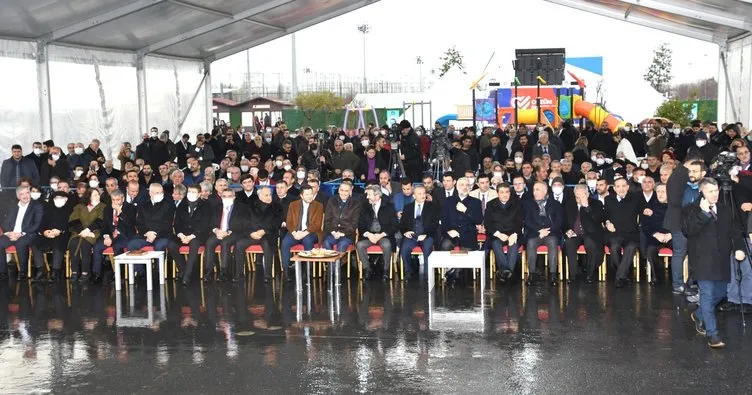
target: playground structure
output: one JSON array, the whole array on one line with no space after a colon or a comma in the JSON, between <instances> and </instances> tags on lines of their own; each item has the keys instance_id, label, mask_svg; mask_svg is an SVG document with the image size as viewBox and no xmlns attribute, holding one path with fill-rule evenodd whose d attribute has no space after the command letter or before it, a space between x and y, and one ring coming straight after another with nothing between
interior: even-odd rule
<instances>
[{"instance_id":1,"label":"playground structure","mask_svg":"<svg viewBox=\"0 0 752 395\"><path fill-rule=\"evenodd\" d=\"M379 125L378 116L375 108L371 106L349 105L345 107L345 112L343 124L343 130L348 131L356 130L361 128L365 129L367 126L366 118L364 112L365 111L369 111L373 114L374 125ZM348 121L349 116L350 112L357 112L358 116L358 120L355 128L349 128Z\"/></svg>"},{"instance_id":2,"label":"playground structure","mask_svg":"<svg viewBox=\"0 0 752 395\"><path fill-rule=\"evenodd\" d=\"M575 87L563 86L546 86L540 88L540 110L536 106L538 98L536 86L517 86L519 87L505 88L491 91L488 98L476 99L475 105L478 120L488 122L497 122L501 124L517 123L532 124L537 124L539 110L541 122L546 125L557 125L565 120L586 119L597 125L605 122L613 132L627 123L619 117L610 113L599 105L583 100L583 89Z\"/></svg>"}]
</instances>

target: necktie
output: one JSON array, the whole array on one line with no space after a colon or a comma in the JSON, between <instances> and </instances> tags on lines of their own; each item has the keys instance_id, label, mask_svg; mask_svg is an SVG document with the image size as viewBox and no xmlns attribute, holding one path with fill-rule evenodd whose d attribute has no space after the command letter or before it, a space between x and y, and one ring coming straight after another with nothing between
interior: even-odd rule
<instances>
[{"instance_id":1,"label":"necktie","mask_svg":"<svg viewBox=\"0 0 752 395\"><path fill-rule=\"evenodd\" d=\"M548 154L548 151L547 146L543 146L543 152L544 154Z\"/></svg>"},{"instance_id":2,"label":"necktie","mask_svg":"<svg viewBox=\"0 0 752 395\"><path fill-rule=\"evenodd\" d=\"M447 193L446 197L448 198L452 195L451 194L448 190Z\"/></svg>"},{"instance_id":3,"label":"necktie","mask_svg":"<svg viewBox=\"0 0 752 395\"><path fill-rule=\"evenodd\" d=\"M486 206L486 198L485 194L482 194L482 214L486 213L485 212Z\"/></svg>"},{"instance_id":4,"label":"necktie","mask_svg":"<svg viewBox=\"0 0 752 395\"><path fill-rule=\"evenodd\" d=\"M415 218L419 218L421 216L422 212L422 205L420 204L419 203L416 207L416 209Z\"/></svg>"},{"instance_id":5,"label":"necktie","mask_svg":"<svg viewBox=\"0 0 752 395\"><path fill-rule=\"evenodd\" d=\"M710 215L713 220L713 221L717 221L717 215L715 211L715 206L710 206L709 208L710 212L709 210Z\"/></svg>"}]
</instances>

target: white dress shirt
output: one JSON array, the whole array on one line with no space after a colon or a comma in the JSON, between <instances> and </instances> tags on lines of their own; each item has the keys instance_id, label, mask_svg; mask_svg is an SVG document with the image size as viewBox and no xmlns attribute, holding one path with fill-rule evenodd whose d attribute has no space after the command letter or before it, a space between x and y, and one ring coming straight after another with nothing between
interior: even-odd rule
<instances>
[{"instance_id":1,"label":"white dress shirt","mask_svg":"<svg viewBox=\"0 0 752 395\"><path fill-rule=\"evenodd\" d=\"M18 205L19 208L17 216L15 222L13 230L13 232L20 233L22 232L22 225L23 219L28 208L30 203L25 204L25 205L19 202Z\"/></svg>"},{"instance_id":2,"label":"white dress shirt","mask_svg":"<svg viewBox=\"0 0 752 395\"><path fill-rule=\"evenodd\" d=\"M302 204L302 214L301 229L305 230L308 226L308 211L310 204L305 202L301 200Z\"/></svg>"}]
</instances>

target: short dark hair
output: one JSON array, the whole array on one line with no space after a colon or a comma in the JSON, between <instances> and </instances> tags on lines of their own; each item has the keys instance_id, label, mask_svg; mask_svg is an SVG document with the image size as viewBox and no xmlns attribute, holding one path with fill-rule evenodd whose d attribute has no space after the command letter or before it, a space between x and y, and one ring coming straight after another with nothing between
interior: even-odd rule
<instances>
[{"instance_id":1,"label":"short dark hair","mask_svg":"<svg viewBox=\"0 0 752 395\"><path fill-rule=\"evenodd\" d=\"M704 172L707 172L707 167L704 161L700 160L697 160L690 163L690 166L700 166L700 170Z\"/></svg>"},{"instance_id":2,"label":"short dark hair","mask_svg":"<svg viewBox=\"0 0 752 395\"><path fill-rule=\"evenodd\" d=\"M15 145L12 145L12 150L22 150L22 149L21 145L17 144L13 144Z\"/></svg>"},{"instance_id":3,"label":"short dark hair","mask_svg":"<svg viewBox=\"0 0 752 395\"><path fill-rule=\"evenodd\" d=\"M450 177L453 179L451 180L456 180L456 175L451 171L447 171L443 173L442 180L445 177Z\"/></svg>"},{"instance_id":4,"label":"short dark hair","mask_svg":"<svg viewBox=\"0 0 752 395\"><path fill-rule=\"evenodd\" d=\"M490 181L490 177L489 175L485 173L482 173L477 176L477 180L484 179L489 179Z\"/></svg>"},{"instance_id":5,"label":"short dark hair","mask_svg":"<svg viewBox=\"0 0 752 395\"><path fill-rule=\"evenodd\" d=\"M269 172L265 169L260 169L257 174L258 178L263 179L265 179L269 177Z\"/></svg>"},{"instance_id":6,"label":"short dark hair","mask_svg":"<svg viewBox=\"0 0 752 395\"><path fill-rule=\"evenodd\" d=\"M313 188L308 184L303 184L300 189L300 194L302 195L304 191L309 190L313 192Z\"/></svg>"},{"instance_id":7,"label":"short dark hair","mask_svg":"<svg viewBox=\"0 0 752 395\"><path fill-rule=\"evenodd\" d=\"M401 180L401 185L412 185L412 180L409 178L405 178Z\"/></svg>"}]
</instances>

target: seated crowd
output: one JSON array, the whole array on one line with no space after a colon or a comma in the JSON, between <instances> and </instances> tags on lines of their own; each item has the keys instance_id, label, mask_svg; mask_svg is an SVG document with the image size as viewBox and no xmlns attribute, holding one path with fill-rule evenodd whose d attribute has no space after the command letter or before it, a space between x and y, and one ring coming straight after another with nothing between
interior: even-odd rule
<instances>
[{"instance_id":1,"label":"seated crowd","mask_svg":"<svg viewBox=\"0 0 752 395\"><path fill-rule=\"evenodd\" d=\"M561 127L512 125L484 128L479 136L473 128L448 128L449 169L436 181L430 167L431 138L404 121L398 125L406 175L393 181L387 128L368 127L351 136L334 128L323 141L308 127L292 137L284 124L262 131L218 127L191 142L188 134L175 143L154 127L134 149L125 142L117 156L118 168L104 155L99 142L68 144L66 154L51 141L33 144L33 152L25 156L20 145L12 146L12 157L3 162L0 176L5 198L0 227L0 277L8 277L6 254L12 246L19 264L18 279L25 279L31 249L35 281L59 281L67 256L74 281L102 281L105 255L146 248L166 252L179 268L179 281L188 284L203 261L203 280L235 280L243 279L247 248L257 245L262 255L265 280L270 281L275 261L290 280L292 251L296 246L355 251L362 278L371 279L377 271L386 279L397 250L408 280L416 277L415 254L422 254L424 265L433 250L486 249L494 253L497 281L510 282L523 250L527 257L528 285L547 281L536 260L540 251L548 254L548 282L557 284L559 249L568 266L568 281L594 282L607 252L607 266L618 288L631 283L633 259L638 253L655 283L664 281L658 255L661 248L673 248L671 285L678 294L686 290L681 270L697 226L682 219L717 187L707 170L719 150L734 150L742 165L733 180L743 189L750 169L750 140L740 124L724 125L721 131L713 124L696 121L683 131L678 125L651 124L651 129L626 127L613 134L604 123L598 130L590 123L581 131L566 121ZM321 182L338 179L340 185L331 198L321 191ZM752 204L744 191L736 209L750 211ZM374 267L370 255L380 256L383 267ZM457 281L457 273L449 271L447 281ZM50 274L45 255L50 251L52 256ZM700 208L711 214L714 209L706 205ZM416 158L404 152L420 152Z\"/></svg>"}]
</instances>

